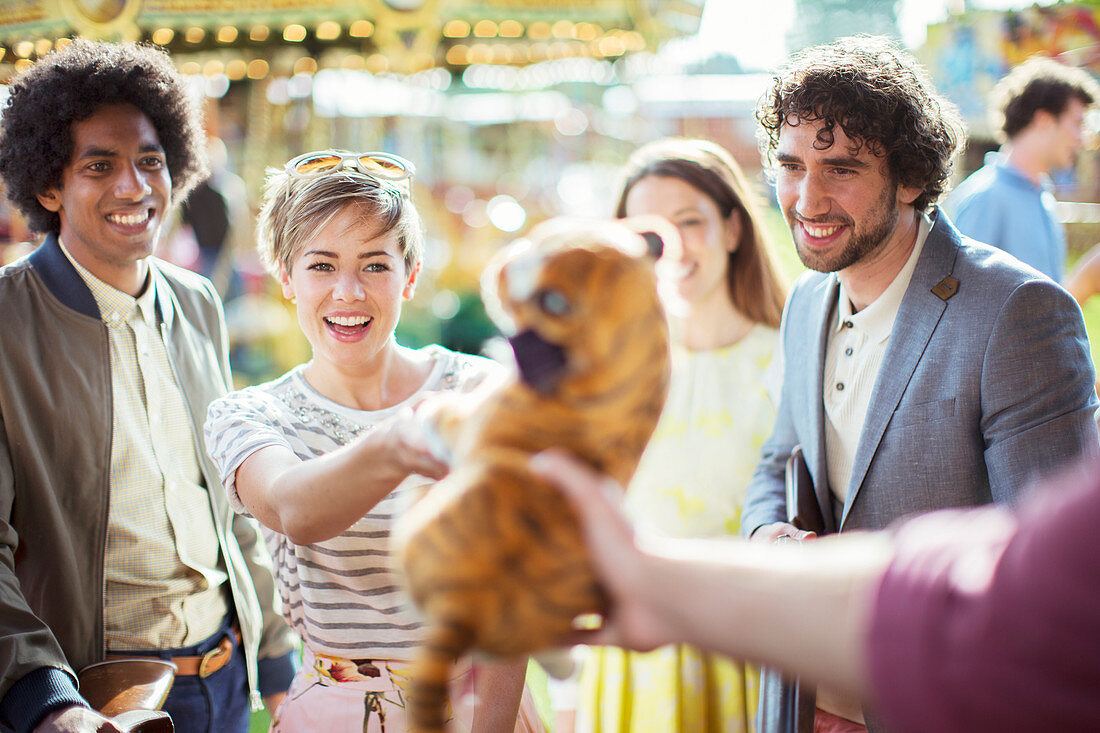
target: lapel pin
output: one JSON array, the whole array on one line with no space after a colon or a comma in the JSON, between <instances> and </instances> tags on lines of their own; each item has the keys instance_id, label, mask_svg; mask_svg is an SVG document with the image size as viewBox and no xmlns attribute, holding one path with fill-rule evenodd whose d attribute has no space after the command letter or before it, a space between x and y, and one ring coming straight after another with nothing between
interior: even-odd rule
<instances>
[{"instance_id":1,"label":"lapel pin","mask_svg":"<svg viewBox=\"0 0 1100 733\"><path fill-rule=\"evenodd\" d=\"M958 292L959 280L949 275L931 288L931 292L945 302Z\"/></svg>"}]
</instances>

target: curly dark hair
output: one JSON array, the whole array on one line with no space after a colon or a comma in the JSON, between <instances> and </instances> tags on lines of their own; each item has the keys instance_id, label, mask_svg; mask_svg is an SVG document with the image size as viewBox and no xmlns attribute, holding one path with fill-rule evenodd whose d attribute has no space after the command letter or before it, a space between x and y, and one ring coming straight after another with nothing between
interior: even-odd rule
<instances>
[{"instance_id":1,"label":"curly dark hair","mask_svg":"<svg viewBox=\"0 0 1100 733\"><path fill-rule=\"evenodd\" d=\"M1092 105L1100 95L1097 84L1088 72L1078 68L1066 66L1050 58L1033 57L1016 67L996 85L992 93L993 127L1002 131L1008 138L1012 138L1029 125L1038 111L1043 110L1055 116L1062 115L1071 99L1077 99L1087 107Z\"/></svg>"},{"instance_id":2,"label":"curly dark hair","mask_svg":"<svg viewBox=\"0 0 1100 733\"><path fill-rule=\"evenodd\" d=\"M947 186L955 156L965 144L966 132L954 106L936 93L928 77L916 60L886 37L854 36L796 52L779 72L757 106L756 117L760 125L760 142L766 165L772 167L783 125L805 122L822 122L814 147L825 150L834 143L833 129L838 125L853 143L852 155L866 145L872 154L884 157L895 184L918 188L921 192L912 204L921 211L937 200Z\"/></svg>"},{"instance_id":3,"label":"curly dark hair","mask_svg":"<svg viewBox=\"0 0 1100 733\"><path fill-rule=\"evenodd\" d=\"M173 186L173 201L180 201L208 172L200 110L166 52L153 47L131 43L108 43L77 39L15 76L10 83L10 94L0 122L0 175L6 185L8 197L25 216L31 229L40 232L59 231L60 216L43 208L35 196L53 187L60 187L64 170L73 156L72 123L88 119L104 106L126 104L136 107L152 122L164 151Z\"/></svg>"}]
</instances>

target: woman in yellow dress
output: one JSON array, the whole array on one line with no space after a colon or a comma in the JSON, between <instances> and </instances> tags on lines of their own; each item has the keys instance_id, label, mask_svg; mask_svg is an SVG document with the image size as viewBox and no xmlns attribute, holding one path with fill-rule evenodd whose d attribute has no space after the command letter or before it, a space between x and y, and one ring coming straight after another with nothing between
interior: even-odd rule
<instances>
[{"instance_id":1,"label":"woman in yellow dress","mask_svg":"<svg viewBox=\"0 0 1100 733\"><path fill-rule=\"evenodd\" d=\"M762 444L771 432L775 408L769 379L779 371L770 369L785 294L742 172L727 151L708 141L669 139L643 146L627 162L616 216L661 215L677 227L683 246L668 248L657 266L673 336L673 369L669 398L656 432L626 493L625 508L636 524L648 530L678 537L737 536L743 498ZM757 672L743 663L686 646L668 646L645 654L607 647L591 647L582 666L575 730L605 733L655 731L692 733L752 731L757 701Z\"/></svg>"}]
</instances>

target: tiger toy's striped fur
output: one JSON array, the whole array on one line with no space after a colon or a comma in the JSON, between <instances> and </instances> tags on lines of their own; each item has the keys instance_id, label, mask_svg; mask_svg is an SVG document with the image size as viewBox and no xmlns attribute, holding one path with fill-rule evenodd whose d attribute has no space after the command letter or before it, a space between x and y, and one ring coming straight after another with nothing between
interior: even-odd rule
<instances>
[{"instance_id":1,"label":"tiger toy's striped fur","mask_svg":"<svg viewBox=\"0 0 1100 733\"><path fill-rule=\"evenodd\" d=\"M625 486L632 476L665 402L669 370L668 327L657 294L653 265L642 238L619 223L577 225L550 224L505 251L486 294L511 331L536 340L535 364L517 352L518 374L467 410L437 414L433 422L452 452L453 470L399 521L395 538L411 596L427 621L428 632L414 664L409 700L412 731L442 731L447 682L454 659L473 649L503 657L526 655L552 646L571 631L577 615L602 612L606 601L593 573L575 517L559 492L531 474L530 456L551 446L564 448Z\"/></svg>"}]
</instances>

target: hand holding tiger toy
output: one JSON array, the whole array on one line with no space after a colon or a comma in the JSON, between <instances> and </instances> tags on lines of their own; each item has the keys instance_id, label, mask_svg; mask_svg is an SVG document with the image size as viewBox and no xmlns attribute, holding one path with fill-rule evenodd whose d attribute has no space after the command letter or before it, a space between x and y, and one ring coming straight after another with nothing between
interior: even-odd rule
<instances>
[{"instance_id":1,"label":"hand holding tiger toy","mask_svg":"<svg viewBox=\"0 0 1100 733\"><path fill-rule=\"evenodd\" d=\"M437 410L433 422L453 457L452 472L402 519L393 534L412 598L427 620L428 632L417 657L409 697L412 731L443 731L447 683L454 660L472 648L501 657L521 656L550 647L571 631L576 616L605 610L606 599L589 562L576 517L561 493L530 470L530 457L549 447L560 447L626 486L663 408L669 373L668 327L657 293L653 259L643 238L621 223L577 224L548 222L503 252L487 279L486 295L516 354L517 374L460 415Z\"/></svg>"}]
</instances>

